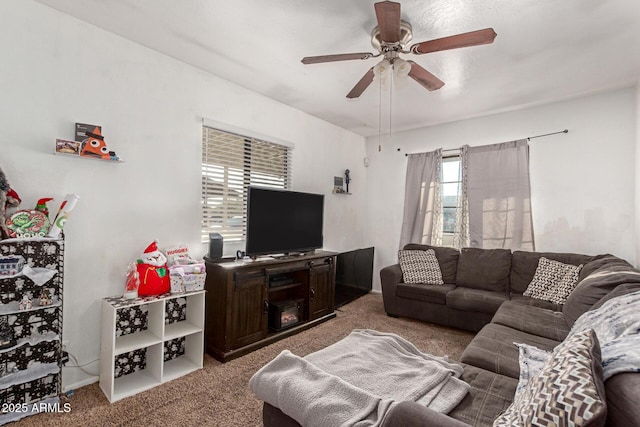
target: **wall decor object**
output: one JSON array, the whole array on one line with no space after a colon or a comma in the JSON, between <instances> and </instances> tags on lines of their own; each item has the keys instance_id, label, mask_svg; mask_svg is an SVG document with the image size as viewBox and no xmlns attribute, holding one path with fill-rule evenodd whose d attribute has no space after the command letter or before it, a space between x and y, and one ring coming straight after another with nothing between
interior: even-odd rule
<instances>
[{"instance_id":1,"label":"wall decor object","mask_svg":"<svg viewBox=\"0 0 640 427\"><path fill-rule=\"evenodd\" d=\"M110 150L105 141L102 131L102 126L83 123L75 123L75 138L73 141L64 139L56 139L55 153L76 156L84 158L116 162L123 162L123 160L117 155L115 151Z\"/></svg>"},{"instance_id":2,"label":"wall decor object","mask_svg":"<svg viewBox=\"0 0 640 427\"><path fill-rule=\"evenodd\" d=\"M61 204L51 225L49 232L46 236L55 238L59 236L71 212L74 208L79 200L79 196L75 194L67 194L65 198Z\"/></svg>"},{"instance_id":3,"label":"wall decor object","mask_svg":"<svg viewBox=\"0 0 640 427\"><path fill-rule=\"evenodd\" d=\"M80 143L84 142L87 138L87 132L93 132L97 128L99 133L102 134L102 127L98 125L82 123L75 123L75 135L74 140Z\"/></svg>"},{"instance_id":4,"label":"wall decor object","mask_svg":"<svg viewBox=\"0 0 640 427\"><path fill-rule=\"evenodd\" d=\"M344 193L345 191L343 185L344 185L344 181L342 177L336 176L334 178L334 184L333 193Z\"/></svg>"},{"instance_id":5,"label":"wall decor object","mask_svg":"<svg viewBox=\"0 0 640 427\"><path fill-rule=\"evenodd\" d=\"M79 156L81 143L76 141L72 141L61 139L56 139L56 144L55 149L56 153L66 154Z\"/></svg>"},{"instance_id":6,"label":"wall decor object","mask_svg":"<svg viewBox=\"0 0 640 427\"><path fill-rule=\"evenodd\" d=\"M50 222L47 216L43 212L33 209L28 210L21 210L14 213L7 218L6 222L6 226L9 236L15 238L28 238L45 237L49 231L51 226Z\"/></svg>"}]
</instances>

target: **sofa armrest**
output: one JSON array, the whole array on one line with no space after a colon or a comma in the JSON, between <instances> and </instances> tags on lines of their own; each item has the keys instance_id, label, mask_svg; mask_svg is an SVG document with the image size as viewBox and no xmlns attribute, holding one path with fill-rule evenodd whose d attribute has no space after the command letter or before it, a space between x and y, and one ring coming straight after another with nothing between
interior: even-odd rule
<instances>
[{"instance_id":1,"label":"sofa armrest","mask_svg":"<svg viewBox=\"0 0 640 427\"><path fill-rule=\"evenodd\" d=\"M394 308L396 305L396 293L397 285L402 282L402 271L399 264L395 264L386 267L380 270L381 285L384 305L386 313L393 315L397 314Z\"/></svg>"},{"instance_id":2,"label":"sofa armrest","mask_svg":"<svg viewBox=\"0 0 640 427\"><path fill-rule=\"evenodd\" d=\"M391 291L395 294L397 284L402 283L402 271L399 264L394 264L381 269L380 273L382 289L384 293L385 288Z\"/></svg>"},{"instance_id":3,"label":"sofa armrest","mask_svg":"<svg viewBox=\"0 0 640 427\"><path fill-rule=\"evenodd\" d=\"M449 416L435 411L420 404L413 402L404 401L399 403L391 408L383 420L381 427L421 427L425 426L434 427L468 427L468 425Z\"/></svg>"}]
</instances>

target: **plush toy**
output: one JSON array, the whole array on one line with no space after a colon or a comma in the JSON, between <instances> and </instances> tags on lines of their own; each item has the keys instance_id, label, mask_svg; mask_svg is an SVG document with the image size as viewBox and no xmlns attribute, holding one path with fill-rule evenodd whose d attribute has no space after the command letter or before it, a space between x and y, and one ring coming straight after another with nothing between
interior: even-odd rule
<instances>
[{"instance_id":1,"label":"plush toy","mask_svg":"<svg viewBox=\"0 0 640 427\"><path fill-rule=\"evenodd\" d=\"M11 188L5 174L0 167L0 239L4 239L10 237L6 224L6 209L12 207L17 207L21 201L17 193Z\"/></svg>"},{"instance_id":2,"label":"plush toy","mask_svg":"<svg viewBox=\"0 0 640 427\"><path fill-rule=\"evenodd\" d=\"M170 291L170 281L167 266L167 259L165 255L158 250L156 240L146 248L141 258L137 260L137 269L139 276L140 284L138 290L138 296L158 295L166 293Z\"/></svg>"}]
</instances>

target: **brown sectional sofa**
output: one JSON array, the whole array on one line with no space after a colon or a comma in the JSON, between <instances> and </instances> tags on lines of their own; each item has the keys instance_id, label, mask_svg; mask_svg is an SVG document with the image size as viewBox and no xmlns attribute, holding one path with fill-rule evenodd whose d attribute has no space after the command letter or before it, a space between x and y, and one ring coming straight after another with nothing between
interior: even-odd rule
<instances>
[{"instance_id":1,"label":"brown sectional sofa","mask_svg":"<svg viewBox=\"0 0 640 427\"><path fill-rule=\"evenodd\" d=\"M496 417L511 404L518 384L519 372L519 352L514 342L529 344L545 350L551 350L565 339L576 319L587 310L598 308L609 299L640 290L640 272L625 261L612 255L591 256L576 254L527 252L470 248L459 251L454 249L421 245L407 245L406 249L424 250L434 249L445 285L411 285L402 283L402 273L398 264L380 270L385 311L390 315L407 317L478 332L461 357L464 372L461 378L471 386L470 392L458 406L446 416L413 402L403 402L393 407L384 420L383 426L491 426ZM533 277L541 256L565 263L576 265L582 264L578 284L563 306L531 298L522 295ZM623 373L612 376L605 382L608 426L625 426L640 425L640 373ZM271 405L264 403L263 420L265 426L298 426L296 422Z\"/></svg>"}]
</instances>

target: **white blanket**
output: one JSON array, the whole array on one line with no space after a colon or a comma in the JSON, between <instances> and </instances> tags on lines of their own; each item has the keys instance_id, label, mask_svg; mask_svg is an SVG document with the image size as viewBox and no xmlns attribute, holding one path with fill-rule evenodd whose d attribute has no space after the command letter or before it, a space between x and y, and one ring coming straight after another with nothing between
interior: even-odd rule
<instances>
[{"instance_id":1,"label":"white blanket","mask_svg":"<svg viewBox=\"0 0 640 427\"><path fill-rule=\"evenodd\" d=\"M397 401L416 401L439 412L447 413L461 401L470 387L459 379L463 369L460 365L451 363L445 359L423 353L410 343L398 335L367 330L355 330L342 340L324 349L301 358L286 350L262 368L250 379L249 386L258 398L278 408L304 426L336 426L340 425L377 426L382 422L386 413Z\"/></svg>"},{"instance_id":2,"label":"white blanket","mask_svg":"<svg viewBox=\"0 0 640 427\"><path fill-rule=\"evenodd\" d=\"M640 372L640 291L632 293L611 299L595 310L587 311L577 319L570 332L570 336L588 329L594 329L600 344L603 369L603 377L605 381L613 375L624 372Z\"/></svg>"}]
</instances>

